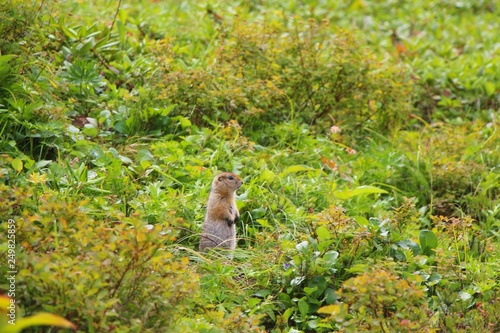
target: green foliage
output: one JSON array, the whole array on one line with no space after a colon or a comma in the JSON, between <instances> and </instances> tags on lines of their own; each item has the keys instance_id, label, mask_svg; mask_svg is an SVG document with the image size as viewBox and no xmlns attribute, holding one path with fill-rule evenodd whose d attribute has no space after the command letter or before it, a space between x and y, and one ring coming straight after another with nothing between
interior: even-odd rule
<instances>
[{"instance_id":1,"label":"green foliage","mask_svg":"<svg viewBox=\"0 0 500 333\"><path fill-rule=\"evenodd\" d=\"M399 278L388 271L381 269L376 269L345 281L338 293L342 303L347 305L347 309L352 315L345 321L337 319L345 331L350 332L368 331L375 332L425 330L429 328L429 320L426 307L425 290L413 281ZM328 308L322 310L327 312Z\"/></svg>"},{"instance_id":2,"label":"green foliage","mask_svg":"<svg viewBox=\"0 0 500 333\"><path fill-rule=\"evenodd\" d=\"M4 333L18 333L27 327L44 325L76 329L75 325L63 318L49 313L38 313L32 316L20 318L16 315L18 314L18 309L16 309L15 300L6 296L0 296L0 307L2 315L2 319L0 319L0 327Z\"/></svg>"},{"instance_id":3,"label":"green foliage","mask_svg":"<svg viewBox=\"0 0 500 333\"><path fill-rule=\"evenodd\" d=\"M97 221L84 212L85 201L61 203L56 196L47 195L42 198L25 199L25 207L29 201L37 211L24 210L16 220L16 241L22 249L17 255L18 267L17 282L18 302L28 308L57 313L70 318L84 331L101 331L112 327L154 329L167 327L174 324L174 317L186 302L196 295L196 275L189 271L187 258L174 257L171 251L165 248L175 237L172 227L166 224L148 228L136 216L126 217L118 212L105 221ZM10 200L15 201L15 191L5 191L12 196Z\"/></svg>"},{"instance_id":4,"label":"green foliage","mask_svg":"<svg viewBox=\"0 0 500 333\"><path fill-rule=\"evenodd\" d=\"M452 120L473 119L486 116L491 111L499 110L499 63L497 50L499 23L497 19L500 9L494 0L476 1L472 0L458 2L429 0L422 2L407 1L402 3L388 0L379 1L321 2L313 3L292 1L285 3L275 0L262 3L239 4L250 12L250 16L258 15L262 20L262 12L271 12L277 8L281 19L298 16L333 22L340 27L354 30L358 38L367 42L373 50L404 63L410 64L416 84L415 95L416 114L428 119Z\"/></svg>"},{"instance_id":5,"label":"green foliage","mask_svg":"<svg viewBox=\"0 0 500 333\"><path fill-rule=\"evenodd\" d=\"M398 331L497 331L500 199L499 195L498 74L498 7L490 1L430 1L397 3L393 1L309 2L284 1L246 2L228 0L207 6L194 1L126 3L107 1L85 2L7 1L0 9L0 218L16 221L17 294L20 314L53 313L75 323L79 332L119 331L124 332L265 332ZM237 225L238 245L231 262L222 255L196 253L211 180L221 169L238 173L245 182L236 201L242 217ZM7 239L0 237L0 251L8 249Z\"/></svg>"},{"instance_id":6,"label":"green foliage","mask_svg":"<svg viewBox=\"0 0 500 333\"><path fill-rule=\"evenodd\" d=\"M182 115L192 117L197 124L204 124L204 117L220 121L236 119L243 125L246 133L270 124L293 120L311 124L321 124L320 128L324 130L328 125L341 124L347 129L358 129L371 125L384 132L398 129L410 112L408 96L411 90L408 72L396 65L384 63L357 42L348 31L333 28L325 22L305 21L296 20L287 26L275 21L263 24L234 21L232 27L221 34L214 54L207 68L194 68L169 71L161 79L159 87L164 88L161 98L178 105L177 111Z\"/></svg>"}]
</instances>

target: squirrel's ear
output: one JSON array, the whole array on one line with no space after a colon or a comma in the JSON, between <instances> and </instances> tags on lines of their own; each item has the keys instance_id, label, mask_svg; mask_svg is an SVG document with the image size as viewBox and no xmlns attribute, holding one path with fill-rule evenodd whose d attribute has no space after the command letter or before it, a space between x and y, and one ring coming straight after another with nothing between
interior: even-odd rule
<instances>
[{"instance_id":1,"label":"squirrel's ear","mask_svg":"<svg viewBox=\"0 0 500 333\"><path fill-rule=\"evenodd\" d=\"M218 181L222 181L222 178L224 177L220 176L218 177Z\"/></svg>"}]
</instances>

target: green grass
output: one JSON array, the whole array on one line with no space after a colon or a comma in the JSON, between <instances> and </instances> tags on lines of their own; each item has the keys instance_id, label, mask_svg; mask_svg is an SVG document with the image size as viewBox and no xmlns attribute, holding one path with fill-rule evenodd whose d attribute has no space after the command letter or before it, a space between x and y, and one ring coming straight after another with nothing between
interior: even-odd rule
<instances>
[{"instance_id":1,"label":"green grass","mask_svg":"<svg viewBox=\"0 0 500 333\"><path fill-rule=\"evenodd\" d=\"M494 1L353 1L349 2L231 1L210 4L193 1L142 1L135 3L107 1L53 3L12 0L0 9L0 220L16 222L16 296L19 318L48 311L75 323L78 332L360 332L425 331L480 332L497 330L500 252L499 144L498 121L500 72L498 7ZM245 181L236 198L242 219L237 225L238 245L230 262L223 251L200 255L197 248L211 182L218 171L235 171ZM8 253L8 238L1 238L0 251ZM9 285L0 282L0 294L7 294ZM2 222L0 232L8 234L7 224Z\"/></svg>"}]
</instances>

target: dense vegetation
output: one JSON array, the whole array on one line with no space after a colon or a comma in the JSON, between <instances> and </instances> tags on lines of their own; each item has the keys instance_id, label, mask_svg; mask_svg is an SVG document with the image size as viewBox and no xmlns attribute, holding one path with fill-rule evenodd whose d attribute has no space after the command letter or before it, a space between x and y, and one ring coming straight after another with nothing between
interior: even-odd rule
<instances>
[{"instance_id":1,"label":"dense vegetation","mask_svg":"<svg viewBox=\"0 0 500 333\"><path fill-rule=\"evenodd\" d=\"M133 2L103 0L62 2L9 0L0 6L0 173L1 253L10 254L7 236L15 221L17 321L23 316L83 332L423 332L499 332L500 294L500 163L498 123L500 104L500 9L494 0L435 1L356 0L352 1L220 1L216 4L194 1L145 0ZM221 170L236 172L245 181L237 199L242 218L237 226L239 241L232 262L221 252L202 254L196 252L211 180ZM2 315L0 330L15 332ZM9 281L0 281L0 294L8 294ZM65 329L45 326L30 330L54 332ZM7 258L0 274L8 277ZM2 312L10 300L0 297ZM53 313L67 320L36 313Z\"/></svg>"}]
</instances>

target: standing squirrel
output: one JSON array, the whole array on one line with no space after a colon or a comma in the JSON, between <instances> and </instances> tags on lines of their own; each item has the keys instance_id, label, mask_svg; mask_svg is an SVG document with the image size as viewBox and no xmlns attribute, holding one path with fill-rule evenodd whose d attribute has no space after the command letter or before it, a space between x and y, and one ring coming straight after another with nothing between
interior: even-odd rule
<instances>
[{"instance_id":1,"label":"standing squirrel","mask_svg":"<svg viewBox=\"0 0 500 333\"><path fill-rule=\"evenodd\" d=\"M225 172L218 175L214 178L209 196L206 215L203 226L199 247L199 252L206 251L210 248L218 247L228 249L235 249L236 245L236 231L235 224L240 218L239 212L236 206L235 197L236 191L242 186L242 181L236 174Z\"/></svg>"}]
</instances>

